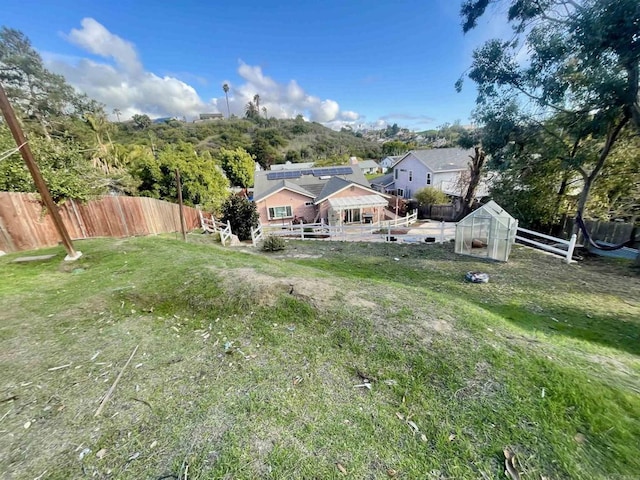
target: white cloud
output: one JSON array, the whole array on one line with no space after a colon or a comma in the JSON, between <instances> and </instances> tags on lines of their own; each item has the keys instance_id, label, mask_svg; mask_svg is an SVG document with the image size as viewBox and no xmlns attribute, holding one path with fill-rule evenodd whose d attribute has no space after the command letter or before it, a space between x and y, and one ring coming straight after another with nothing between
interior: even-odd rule
<instances>
[{"instance_id":1,"label":"white cloud","mask_svg":"<svg viewBox=\"0 0 640 480\"><path fill-rule=\"evenodd\" d=\"M145 70L134 45L110 31L93 18L84 18L81 22L81 28L73 29L64 37L70 42L89 53L104 58L105 62L79 57L71 57L47 53L43 56L48 67L53 71L63 75L74 86L91 97L105 104L109 113L116 108L121 111L120 117L125 120L135 114L147 114L152 117L172 116L194 118L201 112L227 112L226 100L224 95L204 101L194 87L172 75L161 76ZM236 86L229 81L222 82L230 85L229 98L229 108L232 114L243 117L247 103L257 94L260 98L260 108L266 108L269 117L290 118L301 115L307 119L331 125L352 124L362 118L356 111L341 111L336 100L324 99L308 94L294 79L286 83L281 83L266 75L260 66L253 66L240 61L237 72L242 81Z\"/></svg>"},{"instance_id":2,"label":"white cloud","mask_svg":"<svg viewBox=\"0 0 640 480\"><path fill-rule=\"evenodd\" d=\"M108 31L104 26L92 18L85 18L81 21L82 29L72 29L66 38L72 43L91 53L107 58L112 58L122 67L128 72L135 74L141 73L143 69L133 44Z\"/></svg>"},{"instance_id":3,"label":"white cloud","mask_svg":"<svg viewBox=\"0 0 640 480\"><path fill-rule=\"evenodd\" d=\"M231 85L229 101L231 113L239 116L243 116L247 105L257 93L260 98L260 109L267 108L267 115L279 118L289 118L301 115L309 120L327 124L338 121L349 121L353 122L361 117L358 113L351 111L342 112L337 102L330 99L323 100L307 93L294 79L287 84L279 83L270 77L266 76L260 66L251 66L240 60L238 69L238 73L244 82L238 86ZM222 112L226 108L224 96L211 100L215 105L219 105Z\"/></svg>"}]
</instances>

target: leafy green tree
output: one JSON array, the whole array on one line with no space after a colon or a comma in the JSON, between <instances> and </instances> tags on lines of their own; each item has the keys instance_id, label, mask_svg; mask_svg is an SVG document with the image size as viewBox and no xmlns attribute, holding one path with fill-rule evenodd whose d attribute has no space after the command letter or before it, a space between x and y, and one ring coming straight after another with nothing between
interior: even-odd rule
<instances>
[{"instance_id":1,"label":"leafy green tree","mask_svg":"<svg viewBox=\"0 0 640 480\"><path fill-rule=\"evenodd\" d=\"M177 198L177 190L174 170L179 169L181 178L183 201L189 205L201 205L208 210L219 212L222 204L229 193L229 182L219 167L208 152L198 155L191 144L180 142L167 145L160 150L155 157L149 149L138 152L138 156L131 163L131 174L140 181L139 191L141 195L176 202Z\"/></svg>"},{"instance_id":2,"label":"leafy green tree","mask_svg":"<svg viewBox=\"0 0 640 480\"><path fill-rule=\"evenodd\" d=\"M285 155L285 161L288 161L292 163L297 163L301 161L301 155L299 151L295 150L288 150Z\"/></svg>"},{"instance_id":3,"label":"leafy green tree","mask_svg":"<svg viewBox=\"0 0 640 480\"><path fill-rule=\"evenodd\" d=\"M450 203L449 197L442 191L432 187L425 187L415 192L414 198L418 201L419 205L430 205L445 204Z\"/></svg>"},{"instance_id":4,"label":"leafy green tree","mask_svg":"<svg viewBox=\"0 0 640 480\"><path fill-rule=\"evenodd\" d=\"M59 118L71 115L80 116L86 111L98 111L102 108L98 103L79 93L60 75L54 74L45 68L41 57L32 46L29 39L20 31L2 26L0 30L0 80L5 88L8 97L14 107L26 120L35 122L40 127L40 134L50 137L52 133L57 131L56 123Z\"/></svg>"},{"instance_id":5,"label":"leafy green tree","mask_svg":"<svg viewBox=\"0 0 640 480\"><path fill-rule=\"evenodd\" d=\"M237 148L233 150L222 148L215 158L218 160L232 185L244 188L248 188L253 186L254 180L255 162L249 153L245 150L241 148Z\"/></svg>"},{"instance_id":6,"label":"leafy green tree","mask_svg":"<svg viewBox=\"0 0 640 480\"><path fill-rule=\"evenodd\" d=\"M387 156L391 156L400 155L406 153L410 149L408 144L402 141L398 140L394 140L383 143L382 148L382 154Z\"/></svg>"},{"instance_id":7,"label":"leafy green tree","mask_svg":"<svg viewBox=\"0 0 640 480\"><path fill-rule=\"evenodd\" d=\"M507 6L508 20L514 29L514 38L510 41L490 40L474 52L472 65L467 75L478 85L478 106L483 107L498 99L519 98L526 101L530 119L541 123L555 114L561 113L566 119L564 135L572 146L571 167L581 175L583 185L576 210L584 212L591 190L606 164L614 146L630 121L640 131L639 84L640 80L640 3L636 0L586 0L579 2L560 0L549 0L544 2L468 0L462 5L463 30L467 32L475 27L490 3L501 3ZM529 60L523 62L518 59L522 43L527 44ZM461 89L461 79L456 85Z\"/></svg>"},{"instance_id":8,"label":"leafy green tree","mask_svg":"<svg viewBox=\"0 0 640 480\"><path fill-rule=\"evenodd\" d=\"M257 227L259 222L259 217L256 205L243 195L231 195L224 203L222 207L222 221L230 223L232 232L238 236L239 240L247 240L251 239L251 228Z\"/></svg>"},{"instance_id":9,"label":"leafy green tree","mask_svg":"<svg viewBox=\"0 0 640 480\"><path fill-rule=\"evenodd\" d=\"M81 146L72 142L60 141L55 139L50 140L30 134L29 139L30 146L43 177L55 202L60 203L67 199L86 200L92 196L101 194L106 192L106 186L100 174L93 168L83 155ZM32 178L20 154L16 153L0 161L0 191L23 192L37 192L36 188ZM0 124L0 151L4 152L15 147L14 140L6 126Z\"/></svg>"},{"instance_id":10,"label":"leafy green tree","mask_svg":"<svg viewBox=\"0 0 640 480\"><path fill-rule=\"evenodd\" d=\"M144 114L137 114L133 115L132 120L134 125L137 129L142 130L146 129L152 125L152 121L148 115Z\"/></svg>"},{"instance_id":11,"label":"leafy green tree","mask_svg":"<svg viewBox=\"0 0 640 480\"><path fill-rule=\"evenodd\" d=\"M264 170L268 169L270 165L277 163L280 156L276 148L269 144L269 143L265 138L256 137L248 150Z\"/></svg>"}]
</instances>

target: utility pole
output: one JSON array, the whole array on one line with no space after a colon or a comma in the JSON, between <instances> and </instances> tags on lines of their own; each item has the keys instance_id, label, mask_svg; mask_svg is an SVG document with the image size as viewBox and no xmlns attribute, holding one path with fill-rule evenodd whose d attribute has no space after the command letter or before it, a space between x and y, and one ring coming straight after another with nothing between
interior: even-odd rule
<instances>
[{"instance_id":1,"label":"utility pole","mask_svg":"<svg viewBox=\"0 0 640 480\"><path fill-rule=\"evenodd\" d=\"M183 241L186 241L186 236L184 216L183 207L182 188L179 170L176 167L175 172L176 178L177 190L179 205L179 211L181 230Z\"/></svg>"},{"instance_id":2,"label":"utility pole","mask_svg":"<svg viewBox=\"0 0 640 480\"><path fill-rule=\"evenodd\" d=\"M52 217L55 226L60 236L67 253L65 260L70 261L78 259L83 253L75 250L69 234L65 226L38 167L34 159L28 143L2 85L0 83L0 108L25 163L31 174L42 200Z\"/></svg>"}]
</instances>

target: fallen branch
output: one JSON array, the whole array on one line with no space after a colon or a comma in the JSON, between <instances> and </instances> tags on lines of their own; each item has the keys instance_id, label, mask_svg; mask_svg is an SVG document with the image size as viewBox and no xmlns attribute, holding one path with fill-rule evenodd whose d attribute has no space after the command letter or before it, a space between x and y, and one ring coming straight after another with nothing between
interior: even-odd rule
<instances>
[{"instance_id":1,"label":"fallen branch","mask_svg":"<svg viewBox=\"0 0 640 480\"><path fill-rule=\"evenodd\" d=\"M105 395L93 417L99 416L103 408L111 396L124 372L134 356L139 346L137 344L132 353L112 385Z\"/></svg>"}]
</instances>

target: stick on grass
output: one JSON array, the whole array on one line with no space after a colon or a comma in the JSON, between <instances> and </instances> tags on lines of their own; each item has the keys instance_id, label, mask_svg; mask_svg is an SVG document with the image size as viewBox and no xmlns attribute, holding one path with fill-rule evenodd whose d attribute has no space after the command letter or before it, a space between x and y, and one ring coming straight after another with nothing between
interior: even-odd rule
<instances>
[{"instance_id":1,"label":"stick on grass","mask_svg":"<svg viewBox=\"0 0 640 480\"><path fill-rule=\"evenodd\" d=\"M103 399L95 413L94 416L95 417L99 416L104 406L107 402L111 396L121 377L134 356L139 346L137 344L132 353L112 385L105 395Z\"/></svg>"}]
</instances>

